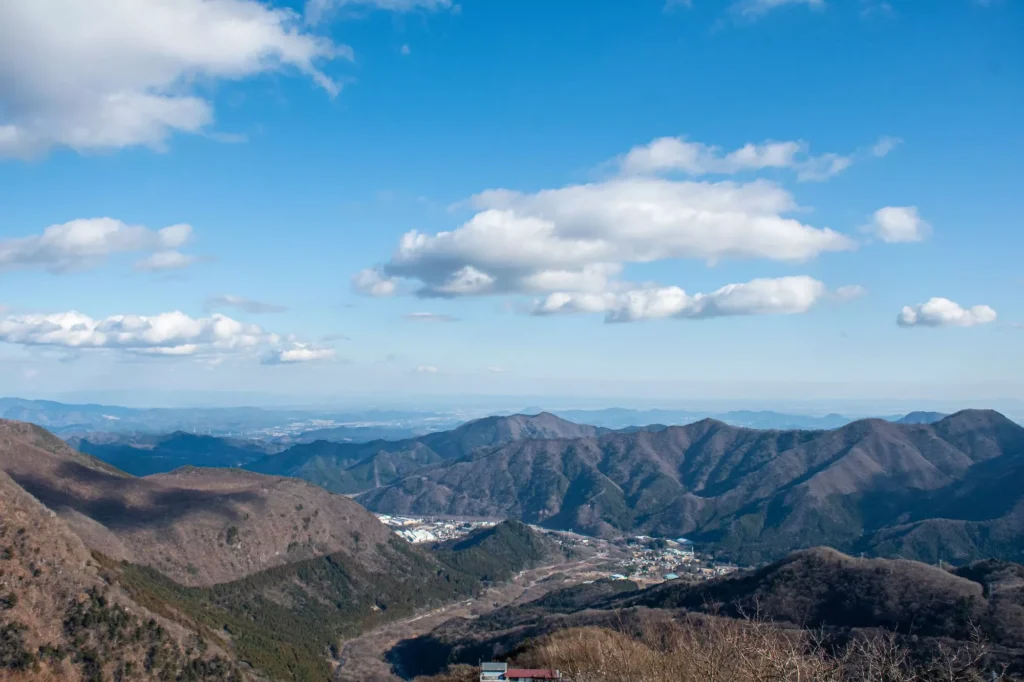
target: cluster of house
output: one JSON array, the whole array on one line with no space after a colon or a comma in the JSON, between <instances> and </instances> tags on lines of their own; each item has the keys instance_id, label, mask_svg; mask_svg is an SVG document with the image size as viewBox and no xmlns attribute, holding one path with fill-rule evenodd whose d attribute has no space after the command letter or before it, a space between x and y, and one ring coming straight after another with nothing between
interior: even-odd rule
<instances>
[{"instance_id":1,"label":"cluster of house","mask_svg":"<svg viewBox=\"0 0 1024 682\"><path fill-rule=\"evenodd\" d=\"M562 679L562 675L558 670L546 669L532 669L510 668L507 663L495 662L481 663L481 671L480 678L481 682L543 682Z\"/></svg>"},{"instance_id":2,"label":"cluster of house","mask_svg":"<svg viewBox=\"0 0 1024 682\"><path fill-rule=\"evenodd\" d=\"M621 560L618 564L623 567L623 571L609 576L612 580L632 578L651 582L676 579L682 574L694 575L707 578L725 574L737 570L736 566L713 563L697 555L693 544L690 540L681 537L674 540L639 535L625 541L628 558Z\"/></svg>"},{"instance_id":3,"label":"cluster of house","mask_svg":"<svg viewBox=\"0 0 1024 682\"><path fill-rule=\"evenodd\" d=\"M377 518L383 523L391 528L398 535L410 543L425 543L450 540L461 537L479 528L490 527L496 524L492 521L465 521L449 519L430 519L382 514L378 514Z\"/></svg>"}]
</instances>

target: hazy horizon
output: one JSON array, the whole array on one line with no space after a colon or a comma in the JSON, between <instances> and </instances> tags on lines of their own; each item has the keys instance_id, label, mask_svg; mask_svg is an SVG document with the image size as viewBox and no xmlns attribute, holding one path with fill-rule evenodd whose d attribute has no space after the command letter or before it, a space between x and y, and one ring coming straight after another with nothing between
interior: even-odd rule
<instances>
[{"instance_id":1,"label":"hazy horizon","mask_svg":"<svg viewBox=\"0 0 1024 682\"><path fill-rule=\"evenodd\" d=\"M281 396L222 392L191 393L187 392L151 395L146 399L133 399L127 393L101 392L41 395L5 395L0 398L55 401L64 404L86 404L139 409L156 408L239 408L252 407L271 410L358 412L380 410L401 410L446 413L467 413L475 417L493 414L607 410L618 409L641 411L679 411L703 413L721 413L739 411L766 411L805 416L822 416L834 414L852 418L894 416L916 411L928 411L950 413L964 409L995 409L1016 420L1024 419L1024 400L984 400L974 401L930 399L897 399L881 400L859 399L788 400L782 399L668 399L660 400L636 397L606 398L590 396L520 396L482 395L410 396L405 398L372 396L341 396L311 400L296 395L289 399Z\"/></svg>"}]
</instances>

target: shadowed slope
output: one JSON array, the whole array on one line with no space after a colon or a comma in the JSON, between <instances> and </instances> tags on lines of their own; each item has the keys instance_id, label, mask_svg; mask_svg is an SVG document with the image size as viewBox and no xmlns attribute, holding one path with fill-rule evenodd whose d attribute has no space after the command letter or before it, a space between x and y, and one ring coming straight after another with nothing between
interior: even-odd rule
<instances>
[{"instance_id":1,"label":"shadowed slope","mask_svg":"<svg viewBox=\"0 0 1024 682\"><path fill-rule=\"evenodd\" d=\"M179 582L196 585L224 582L283 563L344 550L374 566L376 560L371 551L362 549L387 540L390 532L355 502L302 481L270 477L237 470L190 468L144 478L135 478L86 455L75 452L57 438L34 426L13 422L0 422L0 469L43 504L55 511L91 548L118 559L153 566ZM359 545L354 538L358 535L367 541Z\"/></svg>"}]
</instances>

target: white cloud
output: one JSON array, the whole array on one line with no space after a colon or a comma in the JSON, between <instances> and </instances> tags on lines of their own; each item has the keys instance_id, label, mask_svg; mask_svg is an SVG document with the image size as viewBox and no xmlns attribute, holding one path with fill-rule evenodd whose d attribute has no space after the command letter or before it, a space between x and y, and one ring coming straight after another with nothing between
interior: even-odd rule
<instances>
[{"instance_id":1,"label":"white cloud","mask_svg":"<svg viewBox=\"0 0 1024 682\"><path fill-rule=\"evenodd\" d=\"M437 367L428 365L422 365L416 367L414 371L417 373L426 374L434 374L438 372Z\"/></svg>"},{"instance_id":2,"label":"white cloud","mask_svg":"<svg viewBox=\"0 0 1024 682\"><path fill-rule=\"evenodd\" d=\"M868 292L866 288L860 285L845 285L837 288L835 292L837 298L841 300L852 300L866 296Z\"/></svg>"},{"instance_id":3,"label":"white cloud","mask_svg":"<svg viewBox=\"0 0 1024 682\"><path fill-rule=\"evenodd\" d=\"M459 318L450 315L427 312L414 312L404 315L405 318L412 321L425 322L453 322L458 321Z\"/></svg>"},{"instance_id":4,"label":"white cloud","mask_svg":"<svg viewBox=\"0 0 1024 682\"><path fill-rule=\"evenodd\" d=\"M784 215L798 209L792 195L776 184L761 180L746 183L677 181L647 177L628 177L528 194L502 190L484 192L470 201L480 211L457 229L432 235L414 231L404 234L392 259L381 268L362 271L352 279L356 291L385 296L397 292L396 277L420 281L420 296L457 296L499 293L566 291L598 292L622 287L614 281L625 262L642 263L674 259L701 259L711 263L725 259L764 258L781 261L803 262L824 252L848 250L857 246L850 238L827 228L816 228Z\"/></svg>"},{"instance_id":5,"label":"white cloud","mask_svg":"<svg viewBox=\"0 0 1024 682\"><path fill-rule=\"evenodd\" d=\"M997 316L996 311L986 305L977 305L967 309L948 299L939 297L934 297L925 303L914 306L904 306L897 318L897 323L903 327L917 326L940 327L952 326L961 327L969 327L994 322Z\"/></svg>"},{"instance_id":6,"label":"white cloud","mask_svg":"<svg viewBox=\"0 0 1024 682\"><path fill-rule=\"evenodd\" d=\"M186 268L193 264L199 260L196 256L184 254L177 251L160 251L140 261L135 264L135 269L142 271L153 272L167 271Z\"/></svg>"},{"instance_id":7,"label":"white cloud","mask_svg":"<svg viewBox=\"0 0 1024 682\"><path fill-rule=\"evenodd\" d=\"M404 56L408 56L411 52L411 47L407 44L403 44L400 49L400 53Z\"/></svg>"},{"instance_id":8,"label":"white cloud","mask_svg":"<svg viewBox=\"0 0 1024 682\"><path fill-rule=\"evenodd\" d=\"M255 347L265 341L265 335L259 327L242 323L222 315L196 319L178 311L151 316L117 315L98 320L74 311L65 313L12 315L0 320L0 341L14 344L86 349L107 348L152 354L193 354L200 351L228 351Z\"/></svg>"},{"instance_id":9,"label":"white cloud","mask_svg":"<svg viewBox=\"0 0 1024 682\"><path fill-rule=\"evenodd\" d=\"M382 297L391 296L397 292L397 281L383 274L379 268L367 268L355 274L351 279L352 290L356 293L367 296Z\"/></svg>"},{"instance_id":10,"label":"white cloud","mask_svg":"<svg viewBox=\"0 0 1024 682\"><path fill-rule=\"evenodd\" d=\"M298 15L289 10L272 8L254 0L34 0L0 4L0 157L31 158L59 145L85 152L143 145L160 149L174 132L196 133L207 129L214 121L213 104L196 93L196 86L222 80L237 80L272 71L291 70L303 73L333 95L340 89L318 66L337 57L351 57L350 49L302 31Z\"/></svg>"},{"instance_id":11,"label":"white cloud","mask_svg":"<svg viewBox=\"0 0 1024 682\"><path fill-rule=\"evenodd\" d=\"M272 350L262 360L263 364L296 364L300 363L330 360L335 359L336 351L331 348L319 348L306 344L296 343L292 347Z\"/></svg>"},{"instance_id":12,"label":"white cloud","mask_svg":"<svg viewBox=\"0 0 1024 682\"><path fill-rule=\"evenodd\" d=\"M498 366L490 366L486 368L486 370L491 373L503 373L507 371L503 368Z\"/></svg>"},{"instance_id":13,"label":"white cloud","mask_svg":"<svg viewBox=\"0 0 1024 682\"><path fill-rule=\"evenodd\" d=\"M429 11L448 9L453 7L451 0L306 0L305 13L307 21L311 23L317 23L327 18L332 12L346 8L364 9L403 12L421 9Z\"/></svg>"},{"instance_id":14,"label":"white cloud","mask_svg":"<svg viewBox=\"0 0 1024 682\"><path fill-rule=\"evenodd\" d=\"M466 265L453 273L433 288L433 294L441 296L454 296L484 294L492 291L496 280L494 276L479 270L471 265Z\"/></svg>"},{"instance_id":15,"label":"white cloud","mask_svg":"<svg viewBox=\"0 0 1024 682\"><path fill-rule=\"evenodd\" d=\"M121 221L106 217L75 220L45 228L42 234L0 241L0 271L40 268L56 273L79 270L94 266L113 253L154 251L152 256L136 266L144 269L167 269L171 267L182 267L192 262L192 258L176 251L190 240L192 229L189 225L181 224L153 230L140 226L127 225Z\"/></svg>"},{"instance_id":16,"label":"white cloud","mask_svg":"<svg viewBox=\"0 0 1024 682\"><path fill-rule=\"evenodd\" d=\"M932 226L921 218L916 206L905 206L899 207L891 206L877 210L873 215L870 223L862 227L863 231L872 233L886 243L903 243L920 242L927 238L932 232Z\"/></svg>"},{"instance_id":17,"label":"white cloud","mask_svg":"<svg viewBox=\"0 0 1024 682\"><path fill-rule=\"evenodd\" d=\"M238 296L226 294L224 295L207 298L206 305L207 310L211 310L227 308L234 308L252 314L261 314L286 312L288 307L253 300Z\"/></svg>"},{"instance_id":18,"label":"white cloud","mask_svg":"<svg viewBox=\"0 0 1024 682\"><path fill-rule=\"evenodd\" d=\"M691 141L683 137L662 137L644 145L638 145L616 161L623 175L656 175L670 173L684 173L692 176L713 175L725 175L769 169L788 169L794 171L799 181L823 181L842 173L857 161L873 157L884 157L901 141L896 138L884 137L871 146L860 148L849 154L828 153L816 156L811 154L807 143L803 141L766 141L758 144L750 143L727 153L719 147Z\"/></svg>"},{"instance_id":19,"label":"white cloud","mask_svg":"<svg viewBox=\"0 0 1024 682\"><path fill-rule=\"evenodd\" d=\"M805 152L807 146L801 142L767 142L760 144L750 144L723 155L720 148L697 142L691 142L682 137L662 137L654 140L648 144L634 147L620 159L620 169L627 174L654 174L669 171L681 171L692 175L715 174L731 174L746 170L758 170L768 168L787 168L795 165L798 155Z\"/></svg>"},{"instance_id":20,"label":"white cloud","mask_svg":"<svg viewBox=\"0 0 1024 682\"><path fill-rule=\"evenodd\" d=\"M624 322L671 317L695 319L738 315L793 314L806 312L827 293L826 285L806 275L773 279L757 279L744 283L727 285L711 293L690 295L677 286L657 287L599 294L556 292L537 302L533 313L539 315L570 313L604 313L606 322Z\"/></svg>"},{"instance_id":21,"label":"white cloud","mask_svg":"<svg viewBox=\"0 0 1024 682\"><path fill-rule=\"evenodd\" d=\"M800 5L805 5L814 9L821 9L825 7L825 0L739 0L732 5L731 10L733 13L744 18L751 19L757 18L777 9L789 6Z\"/></svg>"},{"instance_id":22,"label":"white cloud","mask_svg":"<svg viewBox=\"0 0 1024 682\"><path fill-rule=\"evenodd\" d=\"M797 172L797 179L803 181L824 181L839 174L854 164L853 156L845 156L833 153L829 153L818 157L812 157L794 167Z\"/></svg>"},{"instance_id":23,"label":"white cloud","mask_svg":"<svg viewBox=\"0 0 1024 682\"><path fill-rule=\"evenodd\" d=\"M881 137L872 147L871 150L872 155L879 158L887 156L891 151L901 144L902 144L903 140L899 138L891 137Z\"/></svg>"},{"instance_id":24,"label":"white cloud","mask_svg":"<svg viewBox=\"0 0 1024 682\"><path fill-rule=\"evenodd\" d=\"M291 336L283 337L266 331L256 325L241 322L218 313L204 318L193 318L179 311L148 316L140 315L117 315L96 319L78 312L71 311L62 313L8 315L0 320L0 341L25 346L39 346L84 351L105 349L152 356L193 356L208 357L231 353L255 356L263 352L264 362L289 363L334 358L334 351L300 342Z\"/></svg>"}]
</instances>

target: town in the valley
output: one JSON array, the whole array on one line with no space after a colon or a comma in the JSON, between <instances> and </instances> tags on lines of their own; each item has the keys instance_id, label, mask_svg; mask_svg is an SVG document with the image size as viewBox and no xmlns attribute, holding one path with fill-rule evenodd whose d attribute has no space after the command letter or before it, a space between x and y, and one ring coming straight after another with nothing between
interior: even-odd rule
<instances>
[{"instance_id":1,"label":"town in the valley","mask_svg":"<svg viewBox=\"0 0 1024 682\"><path fill-rule=\"evenodd\" d=\"M535 530L553 539L563 547L591 554L604 561L595 564L591 575L583 576L592 579L631 580L646 585L682 578L708 579L736 571L737 565L715 561L714 557L698 552L694 543L683 537L672 539L641 535L621 537L611 540L595 538L566 531L556 531L535 526L530 526ZM462 537L476 530L496 525L496 520L443 517L424 517L378 514L377 518L400 537L413 544L444 542Z\"/></svg>"}]
</instances>

